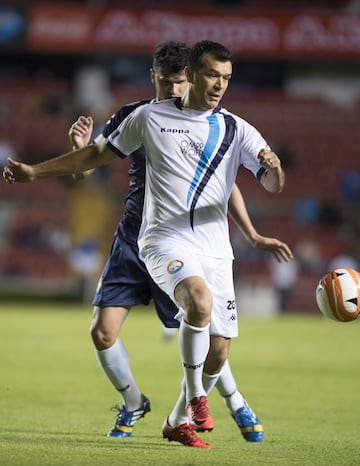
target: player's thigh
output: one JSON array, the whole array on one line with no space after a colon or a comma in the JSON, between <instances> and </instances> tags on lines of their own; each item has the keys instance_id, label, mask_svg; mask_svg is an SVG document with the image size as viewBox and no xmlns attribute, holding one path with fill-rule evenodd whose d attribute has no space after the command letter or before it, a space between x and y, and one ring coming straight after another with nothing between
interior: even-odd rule
<instances>
[{"instance_id":1,"label":"player's thigh","mask_svg":"<svg viewBox=\"0 0 360 466\"><path fill-rule=\"evenodd\" d=\"M174 241L172 244L164 243L155 244L147 247L144 259L147 268L154 282L178 304L183 307L188 307L195 298L206 294L210 296L209 290L207 289L203 270L204 266L200 257L185 248Z\"/></svg>"},{"instance_id":2,"label":"player's thigh","mask_svg":"<svg viewBox=\"0 0 360 466\"><path fill-rule=\"evenodd\" d=\"M140 260L138 256L138 250L136 246L127 242L118 235L114 240L110 254L99 281L95 296L93 300L93 304L101 308L106 308L127 307L142 304L147 305L152 297L148 281L148 273L144 264Z\"/></svg>"}]
</instances>

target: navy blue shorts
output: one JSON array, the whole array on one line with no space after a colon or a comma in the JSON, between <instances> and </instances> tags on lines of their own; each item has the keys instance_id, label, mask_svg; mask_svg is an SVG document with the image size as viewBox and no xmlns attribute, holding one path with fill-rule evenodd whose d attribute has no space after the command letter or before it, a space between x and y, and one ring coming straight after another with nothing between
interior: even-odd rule
<instances>
[{"instance_id":1,"label":"navy blue shorts","mask_svg":"<svg viewBox=\"0 0 360 466\"><path fill-rule=\"evenodd\" d=\"M151 300L153 300L158 315L163 324L169 328L175 328L179 327L179 322L173 318L177 314L178 309L168 295L157 286L150 276L143 262L139 259L137 246L132 245L125 241L120 237L116 235L113 242L110 253L99 281L93 301L93 305L101 307L117 307L141 305L148 305Z\"/></svg>"}]
</instances>

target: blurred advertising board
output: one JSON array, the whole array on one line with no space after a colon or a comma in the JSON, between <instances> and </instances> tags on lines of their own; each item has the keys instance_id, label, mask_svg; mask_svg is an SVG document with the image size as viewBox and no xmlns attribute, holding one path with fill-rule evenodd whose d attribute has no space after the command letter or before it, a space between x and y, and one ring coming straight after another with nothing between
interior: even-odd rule
<instances>
[{"instance_id":1,"label":"blurred advertising board","mask_svg":"<svg viewBox=\"0 0 360 466\"><path fill-rule=\"evenodd\" d=\"M110 8L69 4L28 2L26 13L10 6L0 6L0 49L9 51L24 48L34 52L89 53L112 53L151 54L155 45L163 40L174 40L186 42L190 45L202 39L208 39L220 42L229 47L235 56L282 58L345 58L355 60L360 60L360 15L354 14L287 13L270 11L244 12L240 9L228 10L211 9L207 10L153 9Z\"/></svg>"}]
</instances>

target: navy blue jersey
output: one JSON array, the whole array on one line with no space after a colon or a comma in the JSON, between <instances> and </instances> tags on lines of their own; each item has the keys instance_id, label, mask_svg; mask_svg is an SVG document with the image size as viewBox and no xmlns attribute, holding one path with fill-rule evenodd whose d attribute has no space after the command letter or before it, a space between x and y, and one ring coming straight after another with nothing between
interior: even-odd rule
<instances>
[{"instance_id":1,"label":"navy blue jersey","mask_svg":"<svg viewBox=\"0 0 360 466\"><path fill-rule=\"evenodd\" d=\"M130 177L129 186L129 190L125 200L124 213L117 227L117 233L124 239L131 244L137 245L137 241L139 230L141 225L144 199L145 181L146 165L144 149L142 145L140 148L130 155L130 162L129 173ZM141 105L147 104L152 100L144 100L128 104L120 108L117 112L113 114L104 127L102 134L106 139L131 112Z\"/></svg>"},{"instance_id":2,"label":"navy blue jersey","mask_svg":"<svg viewBox=\"0 0 360 466\"><path fill-rule=\"evenodd\" d=\"M174 328L179 327L179 321L174 318L178 311L177 307L167 294L157 286L148 273L145 266L138 256L138 249L137 240L141 224L145 190L145 181L146 165L144 148L141 147L130 156L129 180L129 191L126 197L124 213L118 225L110 253L100 278L93 302L95 306L104 307L133 306L141 304L148 305L151 299L153 299L157 313L165 327ZM107 138L132 111L141 105L148 104L151 100L147 100L126 105L119 109L107 122L102 132L103 137Z\"/></svg>"}]
</instances>

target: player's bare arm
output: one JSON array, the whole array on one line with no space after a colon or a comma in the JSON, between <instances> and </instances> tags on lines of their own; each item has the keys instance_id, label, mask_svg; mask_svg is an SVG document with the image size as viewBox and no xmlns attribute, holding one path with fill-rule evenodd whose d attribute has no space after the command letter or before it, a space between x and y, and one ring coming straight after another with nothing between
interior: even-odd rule
<instances>
[{"instance_id":1,"label":"player's bare arm","mask_svg":"<svg viewBox=\"0 0 360 466\"><path fill-rule=\"evenodd\" d=\"M93 118L90 116L82 116L84 115L78 117L78 118L71 126L68 133L70 141L71 147L75 150L82 148L86 146L90 143L91 136L93 132ZM89 176L93 173L95 169L92 169L85 172L77 173L72 174L75 180L82 180Z\"/></svg>"},{"instance_id":2,"label":"player's bare arm","mask_svg":"<svg viewBox=\"0 0 360 466\"><path fill-rule=\"evenodd\" d=\"M275 238L267 237L261 235L257 232L250 219L247 211L244 199L237 185L234 185L229 200L229 213L236 226L237 226L244 236L254 248L264 250L272 253L279 262L288 261L293 257L292 251L287 244Z\"/></svg>"},{"instance_id":3,"label":"player's bare arm","mask_svg":"<svg viewBox=\"0 0 360 466\"><path fill-rule=\"evenodd\" d=\"M284 186L285 182L285 174L281 166L281 162L277 154L272 151L268 149L263 149L258 153L258 158L261 164L265 169L260 181L263 186L267 191L275 193L281 192Z\"/></svg>"},{"instance_id":4,"label":"player's bare arm","mask_svg":"<svg viewBox=\"0 0 360 466\"><path fill-rule=\"evenodd\" d=\"M107 164L116 157L114 153L106 147L104 140L96 144L90 145L76 151L70 152L34 165L30 165L19 162L10 158L8 160L8 164L3 171L3 178L10 184L17 182L29 182L41 178L56 176L70 175L74 173L78 173Z\"/></svg>"},{"instance_id":5,"label":"player's bare arm","mask_svg":"<svg viewBox=\"0 0 360 466\"><path fill-rule=\"evenodd\" d=\"M71 144L74 150L87 146L89 144L93 130L93 120L91 116L79 116L78 118L71 126L68 133Z\"/></svg>"}]
</instances>

